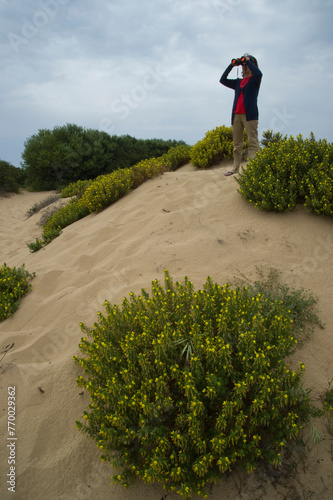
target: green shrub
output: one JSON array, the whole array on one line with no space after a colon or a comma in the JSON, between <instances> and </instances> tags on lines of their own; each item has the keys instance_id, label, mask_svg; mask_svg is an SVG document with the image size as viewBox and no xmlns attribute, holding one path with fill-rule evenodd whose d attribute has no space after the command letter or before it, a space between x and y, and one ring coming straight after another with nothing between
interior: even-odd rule
<instances>
[{"instance_id":1,"label":"green shrub","mask_svg":"<svg viewBox=\"0 0 333 500\"><path fill-rule=\"evenodd\" d=\"M315 141L314 137L312 136L307 142L307 159L309 167L303 177L300 188L301 195L304 200L304 204L311 213L333 215L333 144L329 144L326 140Z\"/></svg>"},{"instance_id":2,"label":"green shrub","mask_svg":"<svg viewBox=\"0 0 333 500\"><path fill-rule=\"evenodd\" d=\"M281 212L293 210L298 204L305 203L309 210L316 213L333 214L333 196L332 192L333 178L333 146L325 141L316 141L312 133L309 139L303 140L302 136L285 138L276 142L269 143L264 149L257 153L256 157L250 162L240 176L236 179L240 187L239 191L242 196L255 206L261 210Z\"/></svg>"},{"instance_id":3,"label":"green shrub","mask_svg":"<svg viewBox=\"0 0 333 500\"><path fill-rule=\"evenodd\" d=\"M81 200L71 199L68 204L62 207L55 213L50 217L46 223L43 228L43 236L44 240L48 238L53 232L64 228L86 216L89 212L87 208Z\"/></svg>"},{"instance_id":4,"label":"green shrub","mask_svg":"<svg viewBox=\"0 0 333 500\"><path fill-rule=\"evenodd\" d=\"M22 169L16 167L12 165L6 161L0 160L0 193L19 193L20 189L24 182L25 175Z\"/></svg>"},{"instance_id":5,"label":"green shrub","mask_svg":"<svg viewBox=\"0 0 333 500\"><path fill-rule=\"evenodd\" d=\"M275 466L281 463L284 446L296 438L309 417L321 414L312 404L309 392L302 387L303 364L293 371L284 359L295 351L301 329L297 327L297 312L286 307L284 301L266 296L244 286L232 289L230 285L219 286L208 277L202 290L195 291L192 283L186 277L183 283L174 284L166 270L164 288L157 280L153 281L151 294L143 289L141 295L130 294L119 306L105 302L106 314L98 313L99 318L92 328L80 324L84 335L80 344L82 357L73 357L86 374L77 378L78 385L87 389L92 400L83 417L84 422L77 421L76 426L96 442L101 451L101 458L117 469L112 480L127 487L138 477L149 483L155 481L187 498L194 494L205 496L207 487L219 480L238 463L250 472L263 460ZM289 308L294 301L288 300Z\"/></svg>"},{"instance_id":6,"label":"green shrub","mask_svg":"<svg viewBox=\"0 0 333 500\"><path fill-rule=\"evenodd\" d=\"M220 126L206 133L204 139L198 142L192 147L191 156L191 163L198 168L207 168L222 161L225 158L233 159L233 142L232 127ZM244 150L247 146L247 137L245 133Z\"/></svg>"},{"instance_id":7,"label":"green shrub","mask_svg":"<svg viewBox=\"0 0 333 500\"><path fill-rule=\"evenodd\" d=\"M81 203L91 212L98 212L104 209L128 193L132 186L132 178L131 169L119 169L107 175L97 177L85 191L81 199Z\"/></svg>"},{"instance_id":8,"label":"green shrub","mask_svg":"<svg viewBox=\"0 0 333 500\"><path fill-rule=\"evenodd\" d=\"M64 198L76 196L79 198L81 198L87 188L92 184L93 180L80 180L78 181L70 184L61 190L61 197Z\"/></svg>"},{"instance_id":9,"label":"green shrub","mask_svg":"<svg viewBox=\"0 0 333 500\"><path fill-rule=\"evenodd\" d=\"M269 130L263 132L263 138L260 142L263 146L267 146L272 143L280 142L283 138L282 134L279 132L274 133L273 130Z\"/></svg>"},{"instance_id":10,"label":"green shrub","mask_svg":"<svg viewBox=\"0 0 333 500\"><path fill-rule=\"evenodd\" d=\"M241 195L257 207L263 210L270 210L280 212L289 210L293 210L299 201L298 191L299 185L303 171L304 153L303 142L300 136L297 140L292 138L275 143L271 143L257 154L255 158L249 162L245 170L237 180L240 187L240 191Z\"/></svg>"},{"instance_id":11,"label":"green shrub","mask_svg":"<svg viewBox=\"0 0 333 500\"><path fill-rule=\"evenodd\" d=\"M163 159L163 156L158 158L152 158L148 160L144 160L133 166L131 170L132 176L132 186L134 189L140 186L144 182L151 178L164 173L167 169L166 163Z\"/></svg>"},{"instance_id":12,"label":"green shrub","mask_svg":"<svg viewBox=\"0 0 333 500\"><path fill-rule=\"evenodd\" d=\"M190 162L192 147L187 145L181 145L170 148L166 154L162 157L165 163L169 170L173 171L177 169L186 163Z\"/></svg>"},{"instance_id":13,"label":"green shrub","mask_svg":"<svg viewBox=\"0 0 333 500\"><path fill-rule=\"evenodd\" d=\"M35 273L31 274L26 270L24 264L19 268L10 268L5 263L0 268L0 321L2 321L14 314L18 308L21 298L32 289L31 280L35 275Z\"/></svg>"},{"instance_id":14,"label":"green shrub","mask_svg":"<svg viewBox=\"0 0 333 500\"><path fill-rule=\"evenodd\" d=\"M33 253L38 251L39 250L44 246L43 239L41 238L36 238L34 242L28 243L27 245L30 251L31 252Z\"/></svg>"}]
</instances>

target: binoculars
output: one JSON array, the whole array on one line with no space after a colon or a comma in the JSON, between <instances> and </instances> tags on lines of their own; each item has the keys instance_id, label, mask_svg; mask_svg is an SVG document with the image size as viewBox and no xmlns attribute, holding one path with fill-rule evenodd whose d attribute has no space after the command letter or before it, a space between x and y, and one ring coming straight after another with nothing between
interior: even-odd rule
<instances>
[{"instance_id":1,"label":"binoculars","mask_svg":"<svg viewBox=\"0 0 333 500\"><path fill-rule=\"evenodd\" d=\"M245 56L240 57L242 58L233 58L232 61L231 61L234 66L239 66L245 63L246 61L246 60Z\"/></svg>"}]
</instances>

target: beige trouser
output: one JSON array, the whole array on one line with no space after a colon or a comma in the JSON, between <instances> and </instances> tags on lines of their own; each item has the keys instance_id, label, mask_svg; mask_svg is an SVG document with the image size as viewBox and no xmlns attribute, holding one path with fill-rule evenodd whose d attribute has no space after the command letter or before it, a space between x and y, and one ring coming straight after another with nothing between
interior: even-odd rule
<instances>
[{"instance_id":1,"label":"beige trouser","mask_svg":"<svg viewBox=\"0 0 333 500\"><path fill-rule=\"evenodd\" d=\"M248 137L248 158L253 159L260 147L258 137L258 120L254 120L246 121L246 114L235 114L232 127L233 133L233 142L234 146L233 157L234 158L232 170L234 173L238 172L240 167L243 153L244 137L244 127Z\"/></svg>"}]
</instances>

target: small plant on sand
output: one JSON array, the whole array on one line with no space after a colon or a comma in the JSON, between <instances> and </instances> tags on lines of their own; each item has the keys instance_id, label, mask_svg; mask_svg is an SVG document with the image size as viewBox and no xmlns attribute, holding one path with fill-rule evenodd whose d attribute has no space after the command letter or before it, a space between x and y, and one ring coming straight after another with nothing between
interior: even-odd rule
<instances>
[{"instance_id":1,"label":"small plant on sand","mask_svg":"<svg viewBox=\"0 0 333 500\"><path fill-rule=\"evenodd\" d=\"M31 274L26 270L24 264L20 268L8 267L5 262L0 268L0 322L13 315L16 310L18 309L21 298L32 289L31 281L35 274Z\"/></svg>"},{"instance_id":2,"label":"small plant on sand","mask_svg":"<svg viewBox=\"0 0 333 500\"><path fill-rule=\"evenodd\" d=\"M228 284L221 286L208 277L202 289L196 290L188 278L174 284L166 270L163 287L158 280L153 280L151 294L143 288L139 296L132 293L117 306L105 301L105 314L98 313L98 322L91 328L80 324L84 335L80 343L81 357L73 357L85 373L77 378L78 387L84 387L90 395L91 401L82 421L77 421L76 426L96 442L101 451L101 460L109 462L116 470L113 481L127 487L137 478L149 483L156 482L188 499L193 495L207 496L207 488L221 479L237 463L250 472L262 461L277 466L281 463L285 446L296 438L309 418L323 414L311 401L310 392L301 385L305 368L302 362L293 370L285 360L297 349L298 337L303 335L302 321L309 317L317 321L316 315L308 315L304 310L312 305L305 298L299 311L289 296L289 288L279 289L284 295L274 296L274 287L263 284L261 288L242 286L233 288Z\"/></svg>"}]
</instances>

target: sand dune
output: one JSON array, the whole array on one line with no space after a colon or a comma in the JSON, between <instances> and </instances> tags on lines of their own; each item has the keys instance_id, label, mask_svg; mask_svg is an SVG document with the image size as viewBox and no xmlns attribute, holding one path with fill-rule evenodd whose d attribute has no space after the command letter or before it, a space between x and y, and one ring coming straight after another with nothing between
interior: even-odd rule
<instances>
[{"instance_id":1,"label":"sand dune","mask_svg":"<svg viewBox=\"0 0 333 500\"><path fill-rule=\"evenodd\" d=\"M174 279L181 280L187 274L197 287L201 287L209 275L222 284L232 279L239 271L255 278L255 266L272 267L279 269L287 283L310 290L319 297L320 316L327 326L324 330L316 328L314 338L295 354L295 360L304 362L307 368L305 384L313 389L313 395L318 398L333 377L333 241L332 218L311 216L302 206L292 213L278 214L260 212L239 197L235 179L224 177L225 165L206 171L199 171L188 165L177 171L152 179L101 213L93 214L65 229L62 234L49 245L35 254L30 254L26 245L42 233L37 223L41 213L26 219L26 212L36 202L44 199L50 193L26 193L0 199L0 261L12 266L19 266L25 263L28 270L36 273L33 291L24 298L16 315L0 324L0 347L15 344L1 362L1 444L0 451L1 499L14 498L7 490L7 387L16 386L17 463L16 500L81 500L85 499L114 500L160 500L166 492L158 485L149 486L140 482L129 490L109 485L110 467L99 460L97 447L73 427L88 405L88 397L77 388L75 380L80 371L72 360L81 337L80 321L90 325L95 321L105 299L117 304L132 291L138 293L142 287L149 288L153 279L163 279L163 272L166 267ZM325 500L333 499L333 441L323 422L318 424L323 440L318 444L308 441L306 457L295 474L273 476L263 470L251 476L237 470L213 489L209 499L260 499L274 500L307 498ZM168 500L180 499L177 494L168 494Z\"/></svg>"}]
</instances>

